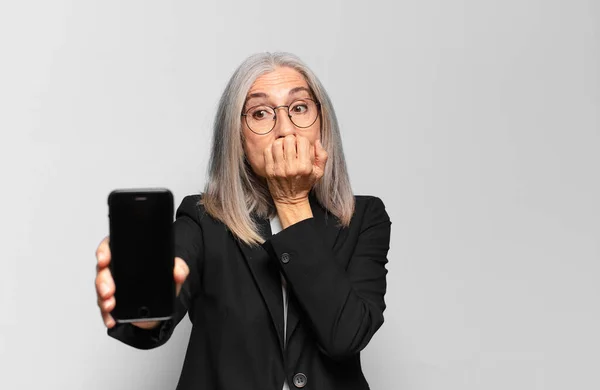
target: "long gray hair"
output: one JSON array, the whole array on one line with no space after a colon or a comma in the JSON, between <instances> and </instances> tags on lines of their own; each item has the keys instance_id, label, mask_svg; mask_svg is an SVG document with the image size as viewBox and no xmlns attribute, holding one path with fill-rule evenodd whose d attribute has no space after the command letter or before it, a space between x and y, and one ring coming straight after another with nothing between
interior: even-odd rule
<instances>
[{"instance_id":1,"label":"long gray hair","mask_svg":"<svg viewBox=\"0 0 600 390\"><path fill-rule=\"evenodd\" d=\"M294 69L303 75L316 98L321 104L321 142L328 154L324 175L315 185L312 190L318 202L330 213L336 216L342 226L348 226L354 211L354 198L345 162L337 119L331 102L324 88L314 73L294 54L276 52L278 53L261 53L250 56L236 70L229 81L220 100L215 118L208 180L202 199L202 204L209 215L225 224L237 238L249 245L255 245L265 242L251 214L264 218L274 216L276 212L268 187L253 171L245 158L241 116L247 93L257 78L280 67L288 67Z\"/></svg>"}]
</instances>

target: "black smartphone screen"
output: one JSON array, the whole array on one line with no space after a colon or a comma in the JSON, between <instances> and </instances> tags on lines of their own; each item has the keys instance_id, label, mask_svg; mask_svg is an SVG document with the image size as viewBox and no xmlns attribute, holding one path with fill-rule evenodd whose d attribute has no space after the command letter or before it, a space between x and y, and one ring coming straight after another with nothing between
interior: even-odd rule
<instances>
[{"instance_id":1,"label":"black smartphone screen","mask_svg":"<svg viewBox=\"0 0 600 390\"><path fill-rule=\"evenodd\" d=\"M109 197L110 239L111 259L110 268L115 284L115 296L116 304L112 314L116 321L124 322L136 320L152 320L169 318L173 314L175 293L175 284L173 276L174 256L172 227L173 223L173 198L171 192L165 189L150 190L142 189L139 190L114 190Z\"/></svg>"}]
</instances>

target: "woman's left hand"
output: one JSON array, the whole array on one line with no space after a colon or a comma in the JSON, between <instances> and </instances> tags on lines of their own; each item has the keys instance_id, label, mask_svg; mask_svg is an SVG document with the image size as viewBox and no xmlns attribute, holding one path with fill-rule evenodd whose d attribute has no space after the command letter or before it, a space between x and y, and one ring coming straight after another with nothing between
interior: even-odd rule
<instances>
[{"instance_id":1,"label":"woman's left hand","mask_svg":"<svg viewBox=\"0 0 600 390\"><path fill-rule=\"evenodd\" d=\"M299 135L288 135L283 138L279 138L264 150L265 168L269 190L276 205L287 205L292 206L308 202L308 194L316 182L323 176L327 157L327 153L318 139L312 146L307 138Z\"/></svg>"}]
</instances>

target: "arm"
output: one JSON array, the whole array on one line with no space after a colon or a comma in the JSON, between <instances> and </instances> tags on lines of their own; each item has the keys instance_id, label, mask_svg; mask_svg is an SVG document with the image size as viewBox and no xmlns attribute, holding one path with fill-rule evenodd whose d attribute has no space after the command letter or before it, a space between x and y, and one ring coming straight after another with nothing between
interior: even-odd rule
<instances>
[{"instance_id":1,"label":"arm","mask_svg":"<svg viewBox=\"0 0 600 390\"><path fill-rule=\"evenodd\" d=\"M354 355L362 350L382 324L385 307L384 296L386 289L386 267L390 236L390 220L381 199L373 198L367 208L358 237L356 246L345 270L335 261L333 251L325 246L319 231L314 224L314 218L305 219L290 226L271 238L265 243L265 247L279 264L301 307L324 353L333 358L341 359ZM281 261L283 253L289 253L289 261L285 262Z\"/></svg>"},{"instance_id":2,"label":"arm","mask_svg":"<svg viewBox=\"0 0 600 390\"><path fill-rule=\"evenodd\" d=\"M199 257L202 246L202 233L199 225L195 222L197 197L187 196L183 200L176 213L176 218L173 224L173 230L175 246L175 256L183 259L191 271L182 286L176 301L174 316L170 319L162 322L156 327L151 329L143 329L128 323L118 324L106 331L108 335L126 344L139 349L150 349L158 347L166 343L171 336L176 326L187 313L199 287Z\"/></svg>"}]
</instances>

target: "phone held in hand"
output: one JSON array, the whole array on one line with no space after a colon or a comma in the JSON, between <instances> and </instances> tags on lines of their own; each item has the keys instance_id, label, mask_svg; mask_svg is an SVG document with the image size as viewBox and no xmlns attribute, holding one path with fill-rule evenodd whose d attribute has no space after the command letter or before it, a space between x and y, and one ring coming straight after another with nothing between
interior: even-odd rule
<instances>
[{"instance_id":1,"label":"phone held in hand","mask_svg":"<svg viewBox=\"0 0 600 390\"><path fill-rule=\"evenodd\" d=\"M111 314L118 323L166 320L172 317L175 305L176 289L173 273L174 263L174 240L172 228L174 208L173 195L167 188L142 188L140 189L116 189L109 194L108 198L110 234L109 243L111 254L110 268L115 285L115 296L116 304Z\"/></svg>"}]
</instances>

